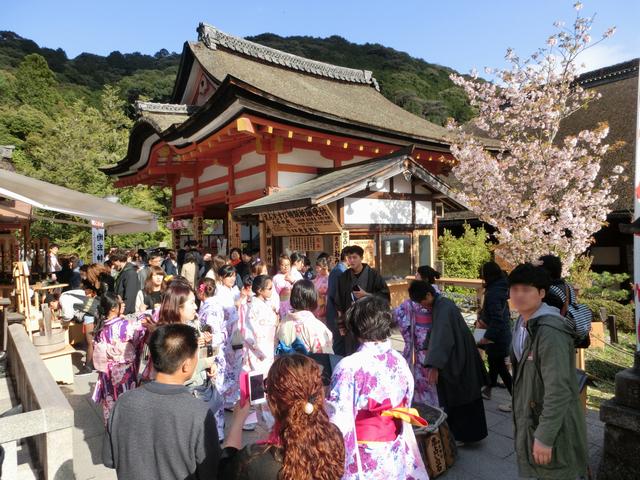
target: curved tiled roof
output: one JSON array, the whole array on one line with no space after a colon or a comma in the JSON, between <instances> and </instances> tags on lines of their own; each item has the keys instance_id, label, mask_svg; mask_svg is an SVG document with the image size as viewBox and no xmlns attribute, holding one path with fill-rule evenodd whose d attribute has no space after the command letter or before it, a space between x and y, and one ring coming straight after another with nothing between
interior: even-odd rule
<instances>
[{"instance_id":1,"label":"curved tiled roof","mask_svg":"<svg viewBox=\"0 0 640 480\"><path fill-rule=\"evenodd\" d=\"M188 43L188 48L206 72L220 84L228 76L235 77L260 90L306 110L322 113L353 125L369 126L385 131L390 131L410 136L418 140L429 140L448 145L448 131L444 128L405 110L392 102L371 86L362 83L341 81L285 67L278 64L262 62L256 58L243 55L223 48L211 49L202 42Z\"/></svg>"},{"instance_id":2,"label":"curved tiled roof","mask_svg":"<svg viewBox=\"0 0 640 480\"><path fill-rule=\"evenodd\" d=\"M138 116L138 121L144 121L152 125L157 132L160 133L173 125L180 124L187 120L191 114L197 110L198 107L178 104L168 104L138 101L135 104L135 109Z\"/></svg>"},{"instance_id":3,"label":"curved tiled roof","mask_svg":"<svg viewBox=\"0 0 640 480\"><path fill-rule=\"evenodd\" d=\"M241 54L258 59L262 61L286 67L290 69L304 72L320 76L348 82L372 85L379 91L378 84L371 71L349 68L326 63L302 57L252 42L245 39L227 34L214 27L201 22L197 30L199 36L198 39L211 49L216 50L218 45Z\"/></svg>"}]
</instances>

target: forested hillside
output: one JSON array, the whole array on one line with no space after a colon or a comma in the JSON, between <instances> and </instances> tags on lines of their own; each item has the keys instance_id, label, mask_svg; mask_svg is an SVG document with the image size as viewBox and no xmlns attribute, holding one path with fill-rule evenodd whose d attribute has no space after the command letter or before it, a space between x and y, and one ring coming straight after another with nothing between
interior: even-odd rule
<instances>
[{"instance_id":1,"label":"forested hillside","mask_svg":"<svg viewBox=\"0 0 640 480\"><path fill-rule=\"evenodd\" d=\"M63 50L43 47L12 32L0 32L0 145L15 145L14 164L19 172L81 191L102 196L117 194L122 202L156 212L165 218L171 201L169 191L142 187L115 190L97 167L117 162L125 154L129 130L133 120L132 102L139 100L166 102L170 97L181 54L162 49L154 55L112 52L107 57L84 52L71 60ZM449 116L465 122L472 113L462 91L448 79L451 69L432 64L378 44L357 45L337 36L327 38L301 37L282 37L272 34L263 34L249 39L265 45L318 60L355 68L371 70L379 81L382 93L395 103L416 114L442 125ZM77 227L61 226L46 222L35 222L33 235L46 234L60 242L69 249L80 250L87 245L88 231ZM119 243L153 245L168 238L168 232L162 229L156 234L141 234L118 240Z\"/></svg>"}]
</instances>

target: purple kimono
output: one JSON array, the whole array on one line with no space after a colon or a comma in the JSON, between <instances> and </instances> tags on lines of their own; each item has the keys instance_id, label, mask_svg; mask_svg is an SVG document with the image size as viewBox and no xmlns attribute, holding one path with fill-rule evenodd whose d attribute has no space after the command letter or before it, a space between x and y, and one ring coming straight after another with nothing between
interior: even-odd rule
<instances>
[{"instance_id":1,"label":"purple kimono","mask_svg":"<svg viewBox=\"0 0 640 480\"><path fill-rule=\"evenodd\" d=\"M102 403L105 426L115 402L122 393L135 388L139 385L138 374L142 353L145 343L146 330L141 321L141 317L130 316L118 317L106 320L102 328L94 339L94 347L93 362L98 374L98 379L92 396L93 402Z\"/></svg>"},{"instance_id":2,"label":"purple kimono","mask_svg":"<svg viewBox=\"0 0 640 480\"><path fill-rule=\"evenodd\" d=\"M435 384L429 384L427 380L430 369L423 366L427 351L425 347L432 325L432 311L423 307L419 304L410 300L406 300L394 310L394 317L400 329L405 343L403 355L413 372L415 384L413 402L439 407L437 388Z\"/></svg>"}]
</instances>

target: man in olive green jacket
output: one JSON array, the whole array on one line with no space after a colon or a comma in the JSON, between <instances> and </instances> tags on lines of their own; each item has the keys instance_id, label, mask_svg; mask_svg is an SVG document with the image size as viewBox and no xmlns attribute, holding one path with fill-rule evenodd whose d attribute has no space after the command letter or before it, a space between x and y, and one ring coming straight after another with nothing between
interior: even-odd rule
<instances>
[{"instance_id":1,"label":"man in olive green jacket","mask_svg":"<svg viewBox=\"0 0 640 480\"><path fill-rule=\"evenodd\" d=\"M543 300L550 284L548 274L542 269L529 264L523 264L515 268L509 276L510 296L513 307L521 314L515 326L511 358L514 371L513 400L514 438L520 477L546 479L575 479L586 476L588 461L585 416L580 403L575 364L574 332L567 324L557 308L544 304Z\"/></svg>"}]
</instances>

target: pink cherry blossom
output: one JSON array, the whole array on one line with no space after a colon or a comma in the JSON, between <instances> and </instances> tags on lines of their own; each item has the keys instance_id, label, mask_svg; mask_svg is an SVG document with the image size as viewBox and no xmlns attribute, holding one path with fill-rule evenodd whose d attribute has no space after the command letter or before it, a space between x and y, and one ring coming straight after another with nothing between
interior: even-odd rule
<instances>
[{"instance_id":1,"label":"pink cherry blossom","mask_svg":"<svg viewBox=\"0 0 640 480\"><path fill-rule=\"evenodd\" d=\"M616 196L612 194L612 188L624 170L618 165L609 176L599 176L601 159L610 146L604 143L609 131L608 125L601 123L571 136L559 138L561 122L600 97L596 92L574 85L579 70L576 58L580 53L598 43L589 44L593 17L583 18L578 15L572 28L565 28L563 22L556 22L557 32L548 39L546 45L523 61L509 48L505 57L510 66L506 69L489 69L498 81L484 82L452 74L452 81L463 89L478 114L468 125L461 126L452 121L447 124L452 136L451 150L457 161L452 171L461 185L461 196L480 218L497 228L498 253L512 264L534 260L543 254L554 253L562 256L566 270L571 266L575 257L585 251L593 241L593 234L602 228ZM489 151L479 137L492 139L498 147ZM608 29L603 38L613 35L613 29ZM480 132L479 136L470 135L469 130ZM583 6L578 2L574 7L579 11Z\"/></svg>"}]
</instances>

